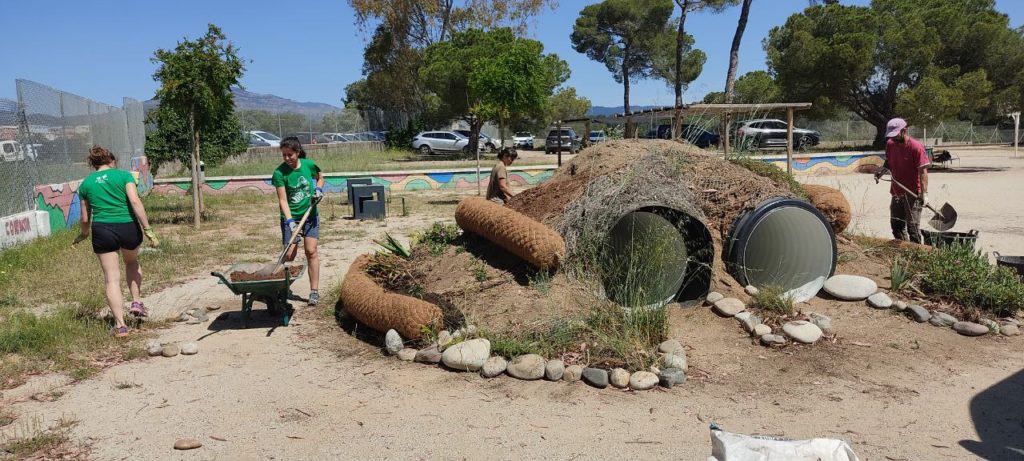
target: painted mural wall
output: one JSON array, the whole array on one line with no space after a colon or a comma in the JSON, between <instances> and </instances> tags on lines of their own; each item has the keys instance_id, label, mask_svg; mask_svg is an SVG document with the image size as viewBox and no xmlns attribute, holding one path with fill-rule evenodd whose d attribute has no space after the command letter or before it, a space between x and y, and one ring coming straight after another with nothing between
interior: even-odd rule
<instances>
[{"instance_id":1,"label":"painted mural wall","mask_svg":"<svg viewBox=\"0 0 1024 461\"><path fill-rule=\"evenodd\" d=\"M794 175L801 175L822 176L838 174L863 173L872 173L884 163L884 152L845 152L843 153L836 153L801 155L794 155L792 169ZM786 170L786 155L773 155L771 156L756 156L760 159L775 165L784 171Z\"/></svg>"},{"instance_id":2,"label":"painted mural wall","mask_svg":"<svg viewBox=\"0 0 1024 461\"><path fill-rule=\"evenodd\" d=\"M80 218L81 214L79 197L77 192L81 183L81 179L70 182L36 186L35 191L36 210L48 213L51 233L72 227ZM140 195L144 196L152 191L154 186L154 181L147 158L144 156L132 158L130 171L135 178Z\"/></svg>"}]
</instances>

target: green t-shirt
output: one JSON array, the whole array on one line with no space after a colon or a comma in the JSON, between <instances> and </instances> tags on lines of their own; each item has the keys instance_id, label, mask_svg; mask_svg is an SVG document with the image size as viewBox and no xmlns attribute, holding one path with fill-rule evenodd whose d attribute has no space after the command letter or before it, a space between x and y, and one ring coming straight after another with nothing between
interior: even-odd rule
<instances>
[{"instance_id":1,"label":"green t-shirt","mask_svg":"<svg viewBox=\"0 0 1024 461\"><path fill-rule=\"evenodd\" d=\"M133 175L129 172L114 168L110 168L93 172L83 180L78 190L80 198L87 200L90 206L92 223L129 223L134 221L126 193L126 185L135 182Z\"/></svg>"},{"instance_id":2,"label":"green t-shirt","mask_svg":"<svg viewBox=\"0 0 1024 461\"><path fill-rule=\"evenodd\" d=\"M310 206L316 183L316 176L321 171L312 159L299 159L299 164L297 168L293 169L283 162L273 173L271 183L275 187L284 187L292 218L298 221ZM310 213L311 217L317 215L316 207ZM281 212L282 220L285 216Z\"/></svg>"}]
</instances>

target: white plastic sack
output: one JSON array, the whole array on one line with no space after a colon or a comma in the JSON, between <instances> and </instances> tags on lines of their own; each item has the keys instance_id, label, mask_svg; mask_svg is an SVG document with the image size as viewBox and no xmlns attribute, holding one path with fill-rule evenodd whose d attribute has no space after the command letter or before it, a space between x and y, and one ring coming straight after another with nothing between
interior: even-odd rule
<instances>
[{"instance_id":1,"label":"white plastic sack","mask_svg":"<svg viewBox=\"0 0 1024 461\"><path fill-rule=\"evenodd\" d=\"M711 428L712 454L707 461L860 461L852 449L846 442L834 439L820 438L805 440L789 440L770 437L748 436L724 431L712 424Z\"/></svg>"}]
</instances>

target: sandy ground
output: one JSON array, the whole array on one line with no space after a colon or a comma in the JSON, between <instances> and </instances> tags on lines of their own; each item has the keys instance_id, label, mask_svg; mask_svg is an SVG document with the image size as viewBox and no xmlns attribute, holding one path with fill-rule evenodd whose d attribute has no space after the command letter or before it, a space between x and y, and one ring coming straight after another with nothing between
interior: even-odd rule
<instances>
[{"instance_id":1,"label":"sandy ground","mask_svg":"<svg viewBox=\"0 0 1024 461\"><path fill-rule=\"evenodd\" d=\"M93 379L70 385L58 376L41 377L3 394L1 403L19 415L19 422L2 430L8 436L27 420L50 426L62 417L77 419L71 437L90 446L95 459L612 459L641 458L703 460L711 453L707 425L713 421L732 431L802 438L835 437L849 441L865 460L1023 459L1024 437L1024 338L967 338L853 303L821 301L815 306L833 317L841 338L836 343L772 350L753 345L732 320L718 319L706 309L679 310L673 314L672 333L690 349L690 381L683 387L639 393L594 389L580 384L491 380L383 357L377 346L351 338L320 308L301 307L290 327L276 327L267 316L244 331L237 321L240 300L199 273L196 280L164 291L161 300L181 307L220 306L206 325L176 325L159 331L161 342L198 340L199 355L146 359L111 367ZM983 244L1024 255L1024 241L1019 234L1023 205L1002 195L1021 191L1012 178L1024 164L1008 160L1004 153L987 150L961 154L965 170L972 162L1013 167L1005 171L933 174L933 201L948 200L960 209L961 229L979 228ZM370 241L386 232L405 236L441 216L450 217L450 196L438 199L442 208L380 223L336 220L324 227L339 237L323 244L324 286L340 280L355 256L372 248ZM887 203L884 189L866 176L841 176L843 187L861 187L871 203ZM883 207L856 217L866 231L884 235L888 227ZM186 437L201 439L203 448L185 452L172 450L174 440ZM30 396L53 388L64 394L52 402L32 400ZM308 293L308 282L300 279L295 292ZM825 184L838 178L813 178Z\"/></svg>"}]
</instances>

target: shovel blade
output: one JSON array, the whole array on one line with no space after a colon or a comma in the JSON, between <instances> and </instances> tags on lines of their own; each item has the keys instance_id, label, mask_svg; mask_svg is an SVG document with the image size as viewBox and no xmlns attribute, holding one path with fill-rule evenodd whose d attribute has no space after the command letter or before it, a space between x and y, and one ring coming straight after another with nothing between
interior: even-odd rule
<instances>
[{"instance_id":1,"label":"shovel blade","mask_svg":"<svg viewBox=\"0 0 1024 461\"><path fill-rule=\"evenodd\" d=\"M930 220L929 223L932 227L939 231L946 231L954 227L957 220L957 212L949 203L945 203Z\"/></svg>"}]
</instances>

